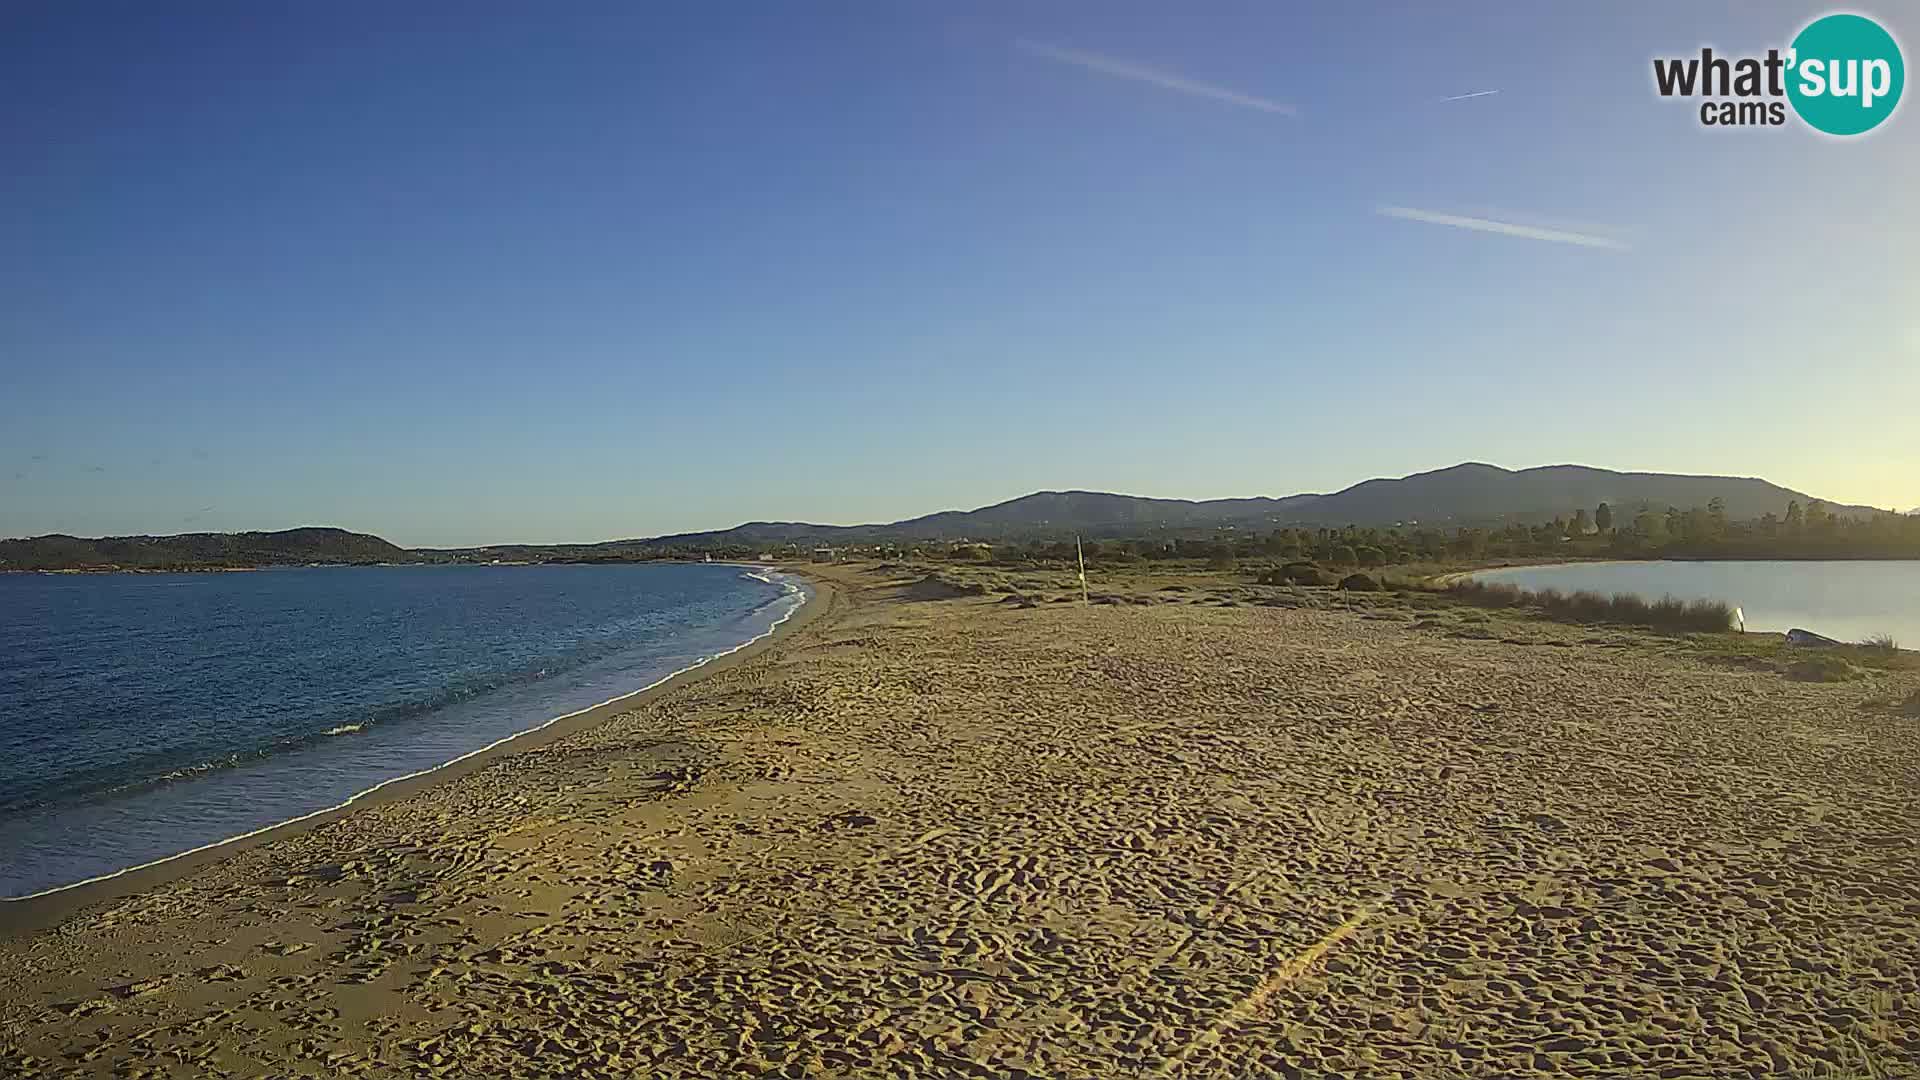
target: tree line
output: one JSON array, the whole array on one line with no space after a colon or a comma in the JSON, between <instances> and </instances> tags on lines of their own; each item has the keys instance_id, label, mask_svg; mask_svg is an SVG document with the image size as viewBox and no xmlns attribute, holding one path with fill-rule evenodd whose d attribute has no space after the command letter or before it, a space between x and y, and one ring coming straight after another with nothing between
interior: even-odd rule
<instances>
[{"instance_id":1,"label":"tree line","mask_svg":"<svg viewBox=\"0 0 1920 1080\"><path fill-rule=\"evenodd\" d=\"M1425 525L1224 529L1204 534L1082 539L1081 548L1091 565L1175 560L1223 565L1244 561L1309 561L1332 567L1370 568L1415 563L1462 563L1533 557L1698 558L1920 558L1920 515L1837 513L1818 500L1788 502L1780 511L1749 520L1729 519L1723 499L1712 499L1703 507L1599 504L1546 520L1448 528ZM941 558L968 561L1073 563L1077 553L1073 538L1056 536L997 541L992 546L945 541L869 539L835 546L836 553L858 558ZM637 561L711 556L717 559L808 558L810 544L752 545L737 543L650 545L641 550L613 552L532 552L519 556L539 560Z\"/></svg>"},{"instance_id":2,"label":"tree line","mask_svg":"<svg viewBox=\"0 0 1920 1080\"><path fill-rule=\"evenodd\" d=\"M1373 567L1418 562L1462 562L1543 556L1646 558L1920 558L1920 515L1836 513L1819 500L1791 501L1781 511L1745 521L1728 518L1724 501L1716 497L1704 506L1682 508L1642 503L1619 509L1605 502L1542 521L1444 529L1432 526L1280 528L1269 531L1226 530L1210 536L1085 540L1082 545L1089 563L1195 559L1217 564L1242 560L1311 561L1333 566ZM1077 554L1072 540L1048 540L998 546L995 558L1071 562Z\"/></svg>"}]
</instances>

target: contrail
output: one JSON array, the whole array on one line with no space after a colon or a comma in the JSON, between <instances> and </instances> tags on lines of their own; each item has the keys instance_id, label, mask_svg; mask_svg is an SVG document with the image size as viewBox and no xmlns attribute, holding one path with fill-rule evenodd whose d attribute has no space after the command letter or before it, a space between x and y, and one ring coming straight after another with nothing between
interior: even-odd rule
<instances>
[{"instance_id":1,"label":"contrail","mask_svg":"<svg viewBox=\"0 0 1920 1080\"><path fill-rule=\"evenodd\" d=\"M1294 106L1190 80L1180 76L1094 53L1068 49L1020 38L1014 46L1024 52L1120 78L1141 82L1177 92L1280 115L1295 115L1299 110Z\"/></svg>"},{"instance_id":2,"label":"contrail","mask_svg":"<svg viewBox=\"0 0 1920 1080\"><path fill-rule=\"evenodd\" d=\"M1596 248L1625 249L1628 245L1609 237L1482 218L1464 216L1406 207L1384 206L1375 211L1383 216L1536 240Z\"/></svg>"},{"instance_id":3,"label":"contrail","mask_svg":"<svg viewBox=\"0 0 1920 1080\"><path fill-rule=\"evenodd\" d=\"M1501 90L1494 89L1443 97L1436 100L1439 102L1450 102L1498 94Z\"/></svg>"}]
</instances>

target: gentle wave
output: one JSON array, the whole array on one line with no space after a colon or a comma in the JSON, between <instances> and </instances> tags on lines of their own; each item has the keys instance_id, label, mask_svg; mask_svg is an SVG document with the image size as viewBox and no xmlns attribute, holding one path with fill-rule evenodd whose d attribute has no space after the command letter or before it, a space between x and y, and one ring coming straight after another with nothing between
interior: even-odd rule
<instances>
[{"instance_id":1,"label":"gentle wave","mask_svg":"<svg viewBox=\"0 0 1920 1080\"><path fill-rule=\"evenodd\" d=\"M342 810L391 785L429 775L488 752L553 725L639 695L718 659L734 654L772 636L811 599L802 586L783 576L777 579L750 574L758 580L784 588L782 594L754 610L761 611L783 602L796 601L763 631L731 647L700 658L641 687L588 706L558 715L432 766L380 781L334 804L158 858L61 885L19 895L0 896L0 903L27 901L102 882L260 836L273 831ZM179 771L161 779L145 782L148 787L242 762L244 755L237 755ZM340 725L357 731L365 725Z\"/></svg>"},{"instance_id":2,"label":"gentle wave","mask_svg":"<svg viewBox=\"0 0 1920 1080\"><path fill-rule=\"evenodd\" d=\"M362 732L377 723L384 729L401 722L433 717L450 707L505 689L529 684L550 677L554 670L548 664L535 669L524 668L519 672L495 673L459 681L431 693L370 710L365 719L338 724L220 753L200 761L169 767L132 779L92 780L74 777L54 793L0 799L0 812L31 810L63 800L78 802L117 798L199 778L216 771L254 765L282 755L306 751L330 738ZM596 652L586 652L562 670L581 668L602 657Z\"/></svg>"}]
</instances>

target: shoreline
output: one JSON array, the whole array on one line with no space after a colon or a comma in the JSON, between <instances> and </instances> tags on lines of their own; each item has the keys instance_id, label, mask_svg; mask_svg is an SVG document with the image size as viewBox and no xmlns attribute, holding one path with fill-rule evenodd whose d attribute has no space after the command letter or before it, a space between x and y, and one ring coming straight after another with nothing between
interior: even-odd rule
<instances>
[{"instance_id":1,"label":"shoreline","mask_svg":"<svg viewBox=\"0 0 1920 1080\"><path fill-rule=\"evenodd\" d=\"M1587 559L1543 563L1505 563L1499 565L1446 573L1434 577L1433 583L1443 587L1478 575L1508 570L1534 570L1557 569L1576 566L1613 565L1682 560ZM1771 561L1767 560L1714 560L1719 561Z\"/></svg>"},{"instance_id":2,"label":"shoreline","mask_svg":"<svg viewBox=\"0 0 1920 1080\"><path fill-rule=\"evenodd\" d=\"M1127 603L1081 605L1071 572L952 568L984 592L916 590L919 567L813 566L803 576L820 586L803 630L744 665L719 661L682 678L681 689L481 771L263 847L0 947L0 1074L78 1080L117 1075L566 1075L694 1080L715 1075L1370 1075L1385 1062L1404 1075L1796 1075L1839 1063L1881 1076L1920 1050L1920 1026L1897 1004L1920 994L1919 873L1908 858L1919 733L1895 703L1920 690L1920 668L1882 669L1840 684L1807 683L1648 636L1517 618L1491 633L1465 611L1436 613L1409 596L1282 591L1229 578L1117 573L1100 584Z\"/></svg>"},{"instance_id":3,"label":"shoreline","mask_svg":"<svg viewBox=\"0 0 1920 1080\"><path fill-rule=\"evenodd\" d=\"M800 570L757 563L753 568L792 576L803 601L757 636L604 702L557 716L427 769L384 780L335 805L117 871L17 897L0 897L0 940L8 940L50 928L95 905L140 894L255 847L321 827L363 809L404 800L427 789L478 771L499 759L536 748L647 703L657 697L745 661L813 621L837 600L835 586Z\"/></svg>"},{"instance_id":4,"label":"shoreline","mask_svg":"<svg viewBox=\"0 0 1920 1080\"><path fill-rule=\"evenodd\" d=\"M646 559L593 560L587 559L519 560L477 562L455 561L384 562L378 563L273 563L238 566L127 567L121 566L35 567L0 567L0 574L35 575L153 575L250 572L311 569L358 569L432 567L465 567L498 568L556 566L724 565L766 569L776 567L778 563L731 560L700 559L686 556Z\"/></svg>"}]
</instances>

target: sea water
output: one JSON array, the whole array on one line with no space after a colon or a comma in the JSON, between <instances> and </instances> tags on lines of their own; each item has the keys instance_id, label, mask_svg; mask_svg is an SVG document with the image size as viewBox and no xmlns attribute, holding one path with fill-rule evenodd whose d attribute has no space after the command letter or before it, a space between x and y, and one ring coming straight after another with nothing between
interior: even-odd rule
<instances>
[{"instance_id":1,"label":"sea water","mask_svg":"<svg viewBox=\"0 0 1920 1080\"><path fill-rule=\"evenodd\" d=\"M1741 608L1748 630L1779 632L1798 627L1847 642L1882 635L1892 635L1903 648L1920 648L1920 561L1849 560L1845 561L1666 561L1596 562L1498 569L1474 575L1477 580L1510 584L1528 589L1588 590L1603 594L1628 593L1653 601L1669 595L1681 599L1714 599Z\"/></svg>"},{"instance_id":2,"label":"sea water","mask_svg":"<svg viewBox=\"0 0 1920 1080\"><path fill-rule=\"evenodd\" d=\"M731 564L355 567L174 574L0 574L0 897L19 897L94 879L336 807L396 779L428 771L570 714L631 693L762 637L804 603L808 590L795 578Z\"/></svg>"}]
</instances>

